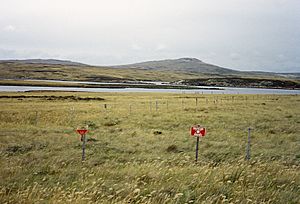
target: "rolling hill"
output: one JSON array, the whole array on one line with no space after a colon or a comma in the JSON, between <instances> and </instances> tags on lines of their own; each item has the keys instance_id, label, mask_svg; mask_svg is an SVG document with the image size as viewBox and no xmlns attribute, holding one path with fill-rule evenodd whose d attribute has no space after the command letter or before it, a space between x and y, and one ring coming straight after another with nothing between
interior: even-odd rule
<instances>
[{"instance_id":1,"label":"rolling hill","mask_svg":"<svg viewBox=\"0 0 300 204\"><path fill-rule=\"evenodd\" d=\"M206 63L196 58L180 58L178 59L170 59L155 61L151 61L132 64L126 65L115 66L113 67L120 68L134 68L138 69L155 70L171 71L190 72L196 73L211 74L239 74L242 72L222 67Z\"/></svg>"},{"instance_id":2,"label":"rolling hill","mask_svg":"<svg viewBox=\"0 0 300 204\"><path fill-rule=\"evenodd\" d=\"M0 79L4 79L26 80L30 79L47 80L81 81L104 82L130 82L134 81L138 83L141 81L162 81L180 84L191 85L214 86L247 87L274 88L279 88L300 89L300 73L294 73L249 72L230 69L206 63L196 58L180 58L178 59L170 59L144 62L133 64L113 66L92 66L81 63L63 60L49 59L10 60L0 60ZM6 81L1 84L9 83Z\"/></svg>"},{"instance_id":3,"label":"rolling hill","mask_svg":"<svg viewBox=\"0 0 300 204\"><path fill-rule=\"evenodd\" d=\"M0 60L0 63L11 63L28 64L37 64L54 65L61 65L78 66L90 66L82 63L80 63L67 60L49 59L26 59L24 60Z\"/></svg>"}]
</instances>

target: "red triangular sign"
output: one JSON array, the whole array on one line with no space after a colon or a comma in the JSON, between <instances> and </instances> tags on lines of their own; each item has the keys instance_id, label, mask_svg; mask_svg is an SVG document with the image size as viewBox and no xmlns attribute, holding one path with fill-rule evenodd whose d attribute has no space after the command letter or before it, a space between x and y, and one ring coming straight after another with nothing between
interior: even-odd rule
<instances>
[{"instance_id":1,"label":"red triangular sign","mask_svg":"<svg viewBox=\"0 0 300 204\"><path fill-rule=\"evenodd\" d=\"M79 133L81 135L83 135L87 133L89 131L85 129L78 129L76 130L78 134Z\"/></svg>"}]
</instances>

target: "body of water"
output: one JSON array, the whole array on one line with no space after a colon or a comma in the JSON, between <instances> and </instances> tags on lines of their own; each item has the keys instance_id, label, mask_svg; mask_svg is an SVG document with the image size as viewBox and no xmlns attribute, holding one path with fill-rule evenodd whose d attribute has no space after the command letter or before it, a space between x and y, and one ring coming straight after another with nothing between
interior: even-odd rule
<instances>
[{"instance_id":1,"label":"body of water","mask_svg":"<svg viewBox=\"0 0 300 204\"><path fill-rule=\"evenodd\" d=\"M197 87L200 89L157 89L135 88L87 88L65 87L49 87L27 86L0 86L0 92L14 92L37 91L66 91L89 92L150 92L173 93L180 93L213 94L300 94L300 90L295 90L273 89L247 88L239 88L221 87L217 87L224 90L206 90L200 88L217 88L215 87Z\"/></svg>"}]
</instances>

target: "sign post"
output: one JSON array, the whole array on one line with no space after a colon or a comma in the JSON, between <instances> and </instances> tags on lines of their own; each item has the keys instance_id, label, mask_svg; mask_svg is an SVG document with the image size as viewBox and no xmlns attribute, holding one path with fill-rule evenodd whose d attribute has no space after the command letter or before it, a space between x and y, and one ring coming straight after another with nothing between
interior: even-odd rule
<instances>
[{"instance_id":1,"label":"sign post","mask_svg":"<svg viewBox=\"0 0 300 204\"><path fill-rule=\"evenodd\" d=\"M198 156L199 144L199 136L196 136L197 140L196 138L196 149L195 162L199 161L198 160Z\"/></svg>"},{"instance_id":2,"label":"sign post","mask_svg":"<svg viewBox=\"0 0 300 204\"><path fill-rule=\"evenodd\" d=\"M199 124L197 125L192 126L190 130L191 132L191 136L192 136L196 137L197 141L196 139L196 149L195 158L195 162L199 161L198 160L199 145L200 137L204 137L206 134L206 130L203 126L202 128Z\"/></svg>"},{"instance_id":3,"label":"sign post","mask_svg":"<svg viewBox=\"0 0 300 204\"><path fill-rule=\"evenodd\" d=\"M83 142L82 145L82 161L86 160L85 159L85 155L86 139L86 133L89 131L86 129L77 129L76 132L81 135L81 141Z\"/></svg>"}]
</instances>

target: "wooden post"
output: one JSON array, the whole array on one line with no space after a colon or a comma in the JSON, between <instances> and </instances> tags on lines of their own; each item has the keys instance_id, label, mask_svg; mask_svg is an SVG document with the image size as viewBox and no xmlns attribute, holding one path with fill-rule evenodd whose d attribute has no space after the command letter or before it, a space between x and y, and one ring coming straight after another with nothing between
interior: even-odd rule
<instances>
[{"instance_id":1,"label":"wooden post","mask_svg":"<svg viewBox=\"0 0 300 204\"><path fill-rule=\"evenodd\" d=\"M169 109L168 105L169 106L168 104L168 100L166 103L166 108L168 112L168 107Z\"/></svg>"},{"instance_id":2,"label":"wooden post","mask_svg":"<svg viewBox=\"0 0 300 204\"><path fill-rule=\"evenodd\" d=\"M248 131L248 137L247 141L246 154L246 160L250 161L248 160L250 160L250 156L252 155L250 155L251 151L250 153L251 149L250 151L251 143L251 129L249 126Z\"/></svg>"},{"instance_id":3,"label":"wooden post","mask_svg":"<svg viewBox=\"0 0 300 204\"><path fill-rule=\"evenodd\" d=\"M74 107L71 107L70 111L69 120L70 125L73 125L74 121L75 114L75 110Z\"/></svg>"},{"instance_id":4,"label":"wooden post","mask_svg":"<svg viewBox=\"0 0 300 204\"><path fill-rule=\"evenodd\" d=\"M35 125L37 125L38 121L38 113L39 112L35 111Z\"/></svg>"}]
</instances>

